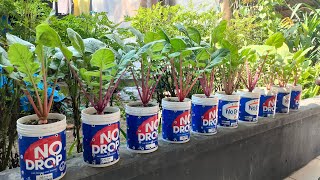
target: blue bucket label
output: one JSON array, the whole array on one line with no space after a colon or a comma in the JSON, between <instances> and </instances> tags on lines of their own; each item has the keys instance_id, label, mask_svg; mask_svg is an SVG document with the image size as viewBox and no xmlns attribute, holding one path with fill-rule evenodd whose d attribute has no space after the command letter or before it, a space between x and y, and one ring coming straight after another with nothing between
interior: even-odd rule
<instances>
[{"instance_id":1,"label":"blue bucket label","mask_svg":"<svg viewBox=\"0 0 320 180\"><path fill-rule=\"evenodd\" d=\"M220 126L231 127L236 127L238 126L239 108L239 101L231 101L219 100L218 107L218 123Z\"/></svg>"},{"instance_id":2,"label":"blue bucket label","mask_svg":"<svg viewBox=\"0 0 320 180\"><path fill-rule=\"evenodd\" d=\"M60 178L65 174L66 170L66 130L61 132L53 135L40 137L28 137L20 135L18 141L19 145L20 163L20 171L22 179L27 180L43 180Z\"/></svg>"},{"instance_id":3,"label":"blue bucket label","mask_svg":"<svg viewBox=\"0 0 320 180\"><path fill-rule=\"evenodd\" d=\"M290 109L296 110L299 109L300 105L300 103L301 91L293 91L291 92L290 103Z\"/></svg>"},{"instance_id":4,"label":"blue bucket label","mask_svg":"<svg viewBox=\"0 0 320 180\"><path fill-rule=\"evenodd\" d=\"M129 149L142 151L154 149L158 147L158 127L159 125L158 114L147 116L136 116L128 114L127 115L127 146Z\"/></svg>"},{"instance_id":5,"label":"blue bucket label","mask_svg":"<svg viewBox=\"0 0 320 180\"><path fill-rule=\"evenodd\" d=\"M279 92L277 95L276 112L277 113L287 113L289 112L290 100L290 93L287 93Z\"/></svg>"},{"instance_id":6,"label":"blue bucket label","mask_svg":"<svg viewBox=\"0 0 320 180\"><path fill-rule=\"evenodd\" d=\"M274 115L275 114L276 106L276 95L261 95L260 100L259 112L259 116L264 117L269 117Z\"/></svg>"},{"instance_id":7,"label":"blue bucket label","mask_svg":"<svg viewBox=\"0 0 320 180\"><path fill-rule=\"evenodd\" d=\"M83 151L84 149L83 155L84 161L89 164L96 165L106 165L114 162L119 159L119 148L120 144L119 129L119 122L106 125L90 125L82 122L83 136Z\"/></svg>"},{"instance_id":8,"label":"blue bucket label","mask_svg":"<svg viewBox=\"0 0 320 180\"><path fill-rule=\"evenodd\" d=\"M192 104L192 110L191 114L192 119L191 124L192 122L192 130L195 132L201 133L205 133L212 134L217 132L217 105L211 106L200 105Z\"/></svg>"},{"instance_id":9,"label":"blue bucket label","mask_svg":"<svg viewBox=\"0 0 320 180\"><path fill-rule=\"evenodd\" d=\"M253 98L241 97L240 101L239 114L239 120L249 122L258 122L259 98Z\"/></svg>"},{"instance_id":10,"label":"blue bucket label","mask_svg":"<svg viewBox=\"0 0 320 180\"><path fill-rule=\"evenodd\" d=\"M162 135L164 140L180 142L184 142L189 140L190 138L190 110L178 111L163 109L162 114Z\"/></svg>"}]
</instances>

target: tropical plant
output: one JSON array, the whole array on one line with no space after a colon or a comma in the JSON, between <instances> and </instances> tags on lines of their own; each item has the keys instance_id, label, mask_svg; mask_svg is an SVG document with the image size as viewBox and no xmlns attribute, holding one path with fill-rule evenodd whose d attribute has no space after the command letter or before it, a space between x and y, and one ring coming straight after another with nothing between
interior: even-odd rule
<instances>
[{"instance_id":1,"label":"tropical plant","mask_svg":"<svg viewBox=\"0 0 320 180\"><path fill-rule=\"evenodd\" d=\"M221 21L213 30L211 34L210 43L204 47L207 47L201 51L202 57L205 61L206 65L211 68L206 68L206 69L201 75L199 78L199 81L204 94L207 96L205 97L210 97L210 96L214 89L215 74L216 72L214 68L216 66L220 65L222 62L223 58L224 58L229 54L229 50L222 48L218 49L218 44L223 37L224 39L224 31L227 25L227 21ZM203 42L202 42L202 44L207 44Z\"/></svg>"},{"instance_id":2,"label":"tropical plant","mask_svg":"<svg viewBox=\"0 0 320 180\"><path fill-rule=\"evenodd\" d=\"M320 10L312 7L304 3L299 3L294 6L290 9L292 9L292 13L291 17L284 18L281 22L281 26L284 33L285 38L291 52L295 52L299 50L304 50L310 47L314 47L305 55L315 64L319 60L320 56L320 16Z\"/></svg>"},{"instance_id":3,"label":"tropical plant","mask_svg":"<svg viewBox=\"0 0 320 180\"><path fill-rule=\"evenodd\" d=\"M171 48L166 50L167 57L170 61L172 81L174 85L175 89L175 94L178 98L180 102L184 101L191 91L194 85L197 83L198 79L203 73L212 71L212 67L217 64L224 51L220 51L216 53L213 53L210 57L210 53L206 51L205 47L200 46L201 42L201 37L200 33L197 29L193 27L189 27L185 28L182 24L176 24L176 27L186 36L180 36L169 39L167 39L171 46Z\"/></svg>"},{"instance_id":4,"label":"tropical plant","mask_svg":"<svg viewBox=\"0 0 320 180\"><path fill-rule=\"evenodd\" d=\"M282 61L284 63L283 58L287 56L289 52L286 51L285 46L286 46L284 43L285 39L282 33L281 32L277 32L273 34L265 41L265 45L273 47L272 51L268 51L268 58L262 71L262 79L263 83L268 90L272 89L271 88L275 83L278 77L278 73L283 74L280 72L282 66L286 66L284 65L286 64L281 64Z\"/></svg>"},{"instance_id":5,"label":"tropical plant","mask_svg":"<svg viewBox=\"0 0 320 180\"><path fill-rule=\"evenodd\" d=\"M299 79L298 84L302 85L303 89L302 94L302 99L314 97L320 94L320 86L316 84L318 81L317 80L319 78L320 70L320 63L318 62L313 66L309 66L302 71ZM316 79L316 83L314 81Z\"/></svg>"},{"instance_id":6,"label":"tropical plant","mask_svg":"<svg viewBox=\"0 0 320 180\"><path fill-rule=\"evenodd\" d=\"M67 30L68 28L72 29L78 33L83 39L89 38L93 38L98 39L106 43L112 43L105 37L107 34L118 33L122 33L122 32L126 33L126 29L117 27L121 24L116 24L109 20L106 12L100 12L102 13L97 13L93 15L89 14L82 14L77 16L70 14L61 18L54 16L50 18L50 26L56 30L60 36L62 41L67 43L69 46L69 40Z\"/></svg>"},{"instance_id":7,"label":"tropical plant","mask_svg":"<svg viewBox=\"0 0 320 180\"><path fill-rule=\"evenodd\" d=\"M245 67L244 73L240 75L241 82L242 81L245 85L245 86L249 92L253 92L253 91L258 83L259 80L263 70L263 68L265 64L268 59L269 53L273 50L271 46L263 45L250 45L252 46L247 46L240 50L240 53L245 59L244 65Z\"/></svg>"},{"instance_id":8,"label":"tropical plant","mask_svg":"<svg viewBox=\"0 0 320 180\"><path fill-rule=\"evenodd\" d=\"M68 35L73 46L73 47L80 55L85 53L85 51L91 51L93 53L87 67L78 69L73 66L71 59L72 53L69 50L65 51L61 50L67 60L67 62L72 73L74 78L77 80L81 90L89 102L91 106L95 108L98 114L103 114L105 109L108 105L113 94L119 84L121 78L126 71L128 64L133 56L135 51L131 51L118 59L115 58L115 54L113 50L104 47L97 50L97 46L93 44L89 47L85 47L85 44L80 35L71 29L68 29ZM94 39L90 39L91 41L95 41ZM67 54L71 53L71 57Z\"/></svg>"},{"instance_id":9,"label":"tropical plant","mask_svg":"<svg viewBox=\"0 0 320 180\"><path fill-rule=\"evenodd\" d=\"M9 77L16 79L22 90L27 97L34 111L39 119L39 124L44 124L48 123L48 116L52 107L54 90L48 95L48 88L51 87L55 89L58 79L64 77L60 73L60 68L65 63L62 61L53 61L51 57L55 47L63 48L63 44L61 42L59 37L54 30L50 28L47 24L41 24L36 27L37 44L33 52L30 50L28 46L18 43L11 44L8 51L8 59L2 61L3 65L10 75ZM43 90L40 90L37 86L39 82L43 82ZM35 97L33 100L33 93ZM24 42L21 39L20 42Z\"/></svg>"},{"instance_id":10,"label":"tropical plant","mask_svg":"<svg viewBox=\"0 0 320 180\"><path fill-rule=\"evenodd\" d=\"M15 120L21 117L22 112L20 110L20 100L21 94L20 89L12 79L7 79L0 65L0 112L1 116L0 127L0 167L0 171L7 169L7 167L12 168L18 167L19 162L14 149L15 145L15 141L17 136L16 128L16 124ZM7 54L3 50L0 54L0 60L3 53Z\"/></svg>"},{"instance_id":11,"label":"tropical plant","mask_svg":"<svg viewBox=\"0 0 320 180\"><path fill-rule=\"evenodd\" d=\"M155 90L163 74L167 68L167 64L163 61L166 58L161 53L167 43L166 40L167 37L164 31L160 30L157 32L147 32L144 37L144 41L145 45L143 46L137 51L136 56L141 67L137 68L131 67L131 71L133 78L135 84L137 88L141 102L146 107L153 96ZM137 73L141 77L138 79Z\"/></svg>"},{"instance_id":12,"label":"tropical plant","mask_svg":"<svg viewBox=\"0 0 320 180\"><path fill-rule=\"evenodd\" d=\"M158 4L152 6L152 8L148 8L140 7L134 17L126 17L125 20L131 22L131 25L143 33L150 32L156 32L160 28L162 29L170 35L175 36L182 34L174 26L175 24L180 23L187 27L193 27L199 30L201 35L203 39L209 39L211 32L219 21L222 15L218 13L213 9L202 11L194 7L192 3L189 3L189 6L185 7L180 5L170 6L162 6L161 3L156 3Z\"/></svg>"},{"instance_id":13,"label":"tropical plant","mask_svg":"<svg viewBox=\"0 0 320 180\"><path fill-rule=\"evenodd\" d=\"M51 9L48 5L48 3L41 0L27 0L29 1L21 0L1 0L0 2L1 8L0 12L0 16L2 19L0 25L0 29L6 31L2 31L5 38L5 32L9 32L25 40L29 41L33 43L35 42L36 34L35 30L36 26L46 19L49 16Z\"/></svg>"}]
</instances>

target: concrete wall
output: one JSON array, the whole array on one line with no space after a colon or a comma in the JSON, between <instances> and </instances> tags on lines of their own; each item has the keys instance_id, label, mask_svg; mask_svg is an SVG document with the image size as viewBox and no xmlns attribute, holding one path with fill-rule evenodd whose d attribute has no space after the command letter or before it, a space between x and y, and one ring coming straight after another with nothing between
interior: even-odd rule
<instances>
[{"instance_id":1,"label":"concrete wall","mask_svg":"<svg viewBox=\"0 0 320 180\"><path fill-rule=\"evenodd\" d=\"M191 141L186 144L171 144L161 141L159 150L153 153L144 155L130 153L126 151L125 146L121 146L121 160L116 165L105 168L92 168L85 165L82 161L81 155L68 161L68 171L64 179L66 180L85 179L91 180L108 179L115 179L119 180L123 179L150 180L169 180L173 179L194 180L220 179L231 180L235 179L240 180L275 180L284 178L294 171L298 169L314 158L320 155L320 98L314 98L303 101L301 110L297 112L292 112L288 115L279 115L274 119L267 118L259 119L259 124L240 124L238 129L224 129L220 128L218 134L211 136L206 136L192 135ZM19 179L19 170L15 169L0 173L0 179L10 180Z\"/></svg>"}]
</instances>

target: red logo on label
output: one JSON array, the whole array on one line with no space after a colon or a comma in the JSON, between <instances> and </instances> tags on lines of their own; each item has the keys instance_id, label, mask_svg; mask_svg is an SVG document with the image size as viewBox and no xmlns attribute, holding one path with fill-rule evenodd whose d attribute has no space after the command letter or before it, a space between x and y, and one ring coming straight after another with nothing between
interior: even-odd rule
<instances>
[{"instance_id":1,"label":"red logo on label","mask_svg":"<svg viewBox=\"0 0 320 180\"><path fill-rule=\"evenodd\" d=\"M156 130L157 130L158 126L158 115L155 115L151 117L144 121L138 128L136 133L138 134L139 133L144 133L142 134L150 133Z\"/></svg>"},{"instance_id":2,"label":"red logo on label","mask_svg":"<svg viewBox=\"0 0 320 180\"><path fill-rule=\"evenodd\" d=\"M186 111L181 114L174 120L172 125L173 129L173 133L177 134L178 133L184 133L189 132L190 126L190 110L189 110L187 111Z\"/></svg>"},{"instance_id":3,"label":"red logo on label","mask_svg":"<svg viewBox=\"0 0 320 180\"><path fill-rule=\"evenodd\" d=\"M177 126L179 127L184 126L188 124L190 124L190 119L189 121L190 115L190 111L188 111L190 110L186 111L179 115L173 122L172 126Z\"/></svg>"},{"instance_id":4,"label":"red logo on label","mask_svg":"<svg viewBox=\"0 0 320 180\"><path fill-rule=\"evenodd\" d=\"M298 103L300 101L301 93L300 91L299 93L295 98L295 102Z\"/></svg>"},{"instance_id":5,"label":"red logo on label","mask_svg":"<svg viewBox=\"0 0 320 180\"><path fill-rule=\"evenodd\" d=\"M217 110L217 106L215 106L211 108L205 112L203 116L202 121L203 126L214 126L216 123Z\"/></svg>"},{"instance_id":6,"label":"red logo on label","mask_svg":"<svg viewBox=\"0 0 320 180\"><path fill-rule=\"evenodd\" d=\"M58 150L59 147L60 151L61 151L60 147L61 143L61 139L60 135L56 135L58 136L52 136L42 139L39 140L31 144L25 152L24 155L24 160L29 160L33 161L42 159L42 160L52 155L56 155L55 154Z\"/></svg>"},{"instance_id":7,"label":"red logo on label","mask_svg":"<svg viewBox=\"0 0 320 180\"><path fill-rule=\"evenodd\" d=\"M107 145L113 141L111 140L117 140L119 135L118 132L119 134L118 128L118 124L116 123L105 127L97 132L93 137L90 144L93 145L103 145L101 144Z\"/></svg>"},{"instance_id":8,"label":"red logo on label","mask_svg":"<svg viewBox=\"0 0 320 180\"><path fill-rule=\"evenodd\" d=\"M275 104L275 96L271 96L273 97L268 98L263 104L264 107L273 107Z\"/></svg>"},{"instance_id":9,"label":"red logo on label","mask_svg":"<svg viewBox=\"0 0 320 180\"><path fill-rule=\"evenodd\" d=\"M216 114L217 106L215 106L211 108L205 112L203 116L203 120L212 120L216 118Z\"/></svg>"}]
</instances>

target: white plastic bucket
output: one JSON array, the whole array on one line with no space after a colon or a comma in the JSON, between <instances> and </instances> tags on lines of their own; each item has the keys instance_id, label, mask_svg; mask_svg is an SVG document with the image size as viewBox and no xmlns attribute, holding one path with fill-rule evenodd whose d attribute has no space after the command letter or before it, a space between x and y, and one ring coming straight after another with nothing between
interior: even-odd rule
<instances>
[{"instance_id":1,"label":"white plastic bucket","mask_svg":"<svg viewBox=\"0 0 320 180\"><path fill-rule=\"evenodd\" d=\"M133 102L129 103L125 106L127 126L127 149L132 152L137 153L150 153L156 151L158 148L158 132L159 120L158 116L159 108L158 104L154 103L149 103L152 107L143 107L141 102Z\"/></svg>"},{"instance_id":2,"label":"white plastic bucket","mask_svg":"<svg viewBox=\"0 0 320 180\"><path fill-rule=\"evenodd\" d=\"M192 97L191 123L192 131L197 134L204 135L213 135L217 133L217 123L218 103L218 98L214 96L207 97L203 94L194 94Z\"/></svg>"},{"instance_id":3,"label":"white plastic bucket","mask_svg":"<svg viewBox=\"0 0 320 180\"><path fill-rule=\"evenodd\" d=\"M238 90L237 93L238 94L240 95L240 99L239 116L239 120L248 123L257 123L258 121L259 104L260 100L260 93L258 92L249 92L246 90Z\"/></svg>"},{"instance_id":4,"label":"white plastic bucket","mask_svg":"<svg viewBox=\"0 0 320 180\"><path fill-rule=\"evenodd\" d=\"M276 112L277 113L289 113L290 105L291 92L291 88L289 86L285 87L273 86L273 88L276 88L278 92L277 95Z\"/></svg>"},{"instance_id":5,"label":"white plastic bucket","mask_svg":"<svg viewBox=\"0 0 320 180\"><path fill-rule=\"evenodd\" d=\"M221 127L230 128L237 128L238 126L239 112L239 108L240 96L236 94L228 95L223 92L219 91L221 92L216 92L216 96L217 96L219 100L218 105L218 123Z\"/></svg>"},{"instance_id":6,"label":"white plastic bucket","mask_svg":"<svg viewBox=\"0 0 320 180\"><path fill-rule=\"evenodd\" d=\"M273 87L269 90L264 87L254 88L254 92L260 92L261 96L260 97L259 114L260 117L270 117L274 118L275 117L276 109L277 90L278 89Z\"/></svg>"},{"instance_id":7,"label":"white plastic bucket","mask_svg":"<svg viewBox=\"0 0 320 180\"><path fill-rule=\"evenodd\" d=\"M119 154L120 138L120 112L119 108L115 107L111 107L105 108L105 112L109 112L109 114L95 115L96 111L93 107L83 109L81 115L82 119L83 141L83 150L84 148L83 156L84 160L89 166L96 167L103 167L110 166L118 162L120 158Z\"/></svg>"},{"instance_id":8,"label":"white plastic bucket","mask_svg":"<svg viewBox=\"0 0 320 180\"><path fill-rule=\"evenodd\" d=\"M290 110L296 111L297 110L300 108L300 104L302 91L302 86L300 85L292 86L294 85L289 85L289 86L291 89L290 106Z\"/></svg>"},{"instance_id":9,"label":"white plastic bucket","mask_svg":"<svg viewBox=\"0 0 320 180\"><path fill-rule=\"evenodd\" d=\"M162 108L163 106L162 115L162 136L164 141L167 141L173 143L185 143L189 141L190 139L190 116L191 104L191 100L187 98L185 98L183 102L179 102L177 97L169 97L171 98L166 98L162 99Z\"/></svg>"},{"instance_id":10,"label":"white plastic bucket","mask_svg":"<svg viewBox=\"0 0 320 180\"><path fill-rule=\"evenodd\" d=\"M20 165L21 175L22 179L27 179L28 177L32 179L37 179L46 178L56 180L61 179L65 175L66 171L66 117L63 115L55 113L50 113L47 119L58 119L59 121L54 123L37 125L31 125L23 124L31 120L38 120L37 115L31 115L23 117L17 120L17 129L19 138L18 139L20 159ZM53 162L56 166L51 166Z\"/></svg>"}]
</instances>

